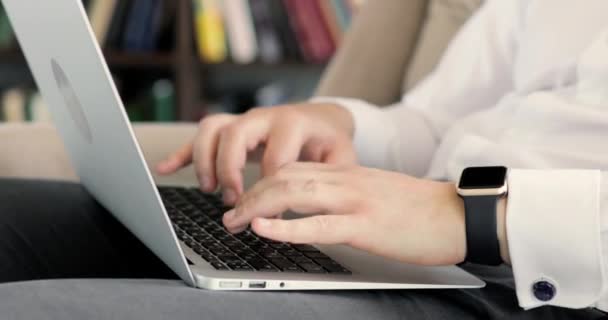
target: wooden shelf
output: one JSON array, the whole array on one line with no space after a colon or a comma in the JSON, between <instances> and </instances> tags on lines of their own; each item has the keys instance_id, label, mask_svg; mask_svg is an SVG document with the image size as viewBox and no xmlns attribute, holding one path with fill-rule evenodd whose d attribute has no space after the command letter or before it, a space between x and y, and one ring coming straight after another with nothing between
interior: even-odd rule
<instances>
[{"instance_id":1,"label":"wooden shelf","mask_svg":"<svg viewBox=\"0 0 608 320\"><path fill-rule=\"evenodd\" d=\"M172 67L175 61L175 56L172 52L140 53L132 53L112 51L106 51L104 54L109 65L116 67L149 67L168 68Z\"/></svg>"},{"instance_id":2,"label":"wooden shelf","mask_svg":"<svg viewBox=\"0 0 608 320\"><path fill-rule=\"evenodd\" d=\"M141 67L168 68L172 67L175 60L174 55L170 52L160 52L148 53L144 52L140 53L134 52L105 51L104 55L108 64L112 67L133 67L137 68ZM25 59L20 50L2 50L0 53L0 63L25 63Z\"/></svg>"}]
</instances>

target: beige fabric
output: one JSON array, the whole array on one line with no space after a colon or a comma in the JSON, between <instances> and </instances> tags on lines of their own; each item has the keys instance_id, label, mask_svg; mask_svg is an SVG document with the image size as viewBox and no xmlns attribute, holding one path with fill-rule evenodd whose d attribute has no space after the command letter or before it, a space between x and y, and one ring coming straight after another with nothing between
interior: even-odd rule
<instances>
[{"instance_id":1,"label":"beige fabric","mask_svg":"<svg viewBox=\"0 0 608 320\"><path fill-rule=\"evenodd\" d=\"M0 157L0 176L7 177L40 178L67 180L77 180L76 176L67 155L64 147L54 127L50 125L32 124L2 124L0 128L0 149L3 153ZM145 125L135 125L134 129L148 163L152 166L162 159L170 152L191 139L197 129L195 125ZM172 177L156 177L160 183L179 184L195 184L196 180L191 168L189 168Z\"/></svg>"},{"instance_id":2,"label":"beige fabric","mask_svg":"<svg viewBox=\"0 0 608 320\"><path fill-rule=\"evenodd\" d=\"M387 105L398 100L401 94L401 85L403 78L403 71L413 50L414 46L424 15L427 0L373 0L367 2L360 12L346 36L339 51L329 66L323 77L316 94L318 96L335 96L359 98L378 105Z\"/></svg>"},{"instance_id":3,"label":"beige fabric","mask_svg":"<svg viewBox=\"0 0 608 320\"><path fill-rule=\"evenodd\" d=\"M410 89L433 69L453 36L470 16L481 4L483 0L381 0L379 1L368 1L348 33L342 46L323 77L316 94L318 96L334 96L358 98L380 106L388 105L397 101L403 93Z\"/></svg>"},{"instance_id":4,"label":"beige fabric","mask_svg":"<svg viewBox=\"0 0 608 320\"><path fill-rule=\"evenodd\" d=\"M483 0L432 0L427 12L427 17L424 22L414 54L406 71L405 81L403 83L403 92L409 90L432 70L440 59L445 49L454 35L472 14L481 4Z\"/></svg>"},{"instance_id":5,"label":"beige fabric","mask_svg":"<svg viewBox=\"0 0 608 320\"><path fill-rule=\"evenodd\" d=\"M0 177L40 178L47 179L69 180L73 181L78 180L69 160L64 147L55 128L51 125L29 124L5 124L0 126L0 149L3 153L0 157ZM192 139L197 129L197 124L135 124L134 129L138 141L143 151L147 163L153 174L155 182L160 185L179 185L194 186L198 184L192 166L186 168L171 176L160 176L154 173L154 166L175 150ZM258 179L260 175L259 167L253 163L248 163L244 170L245 181L248 186Z\"/></svg>"}]
</instances>

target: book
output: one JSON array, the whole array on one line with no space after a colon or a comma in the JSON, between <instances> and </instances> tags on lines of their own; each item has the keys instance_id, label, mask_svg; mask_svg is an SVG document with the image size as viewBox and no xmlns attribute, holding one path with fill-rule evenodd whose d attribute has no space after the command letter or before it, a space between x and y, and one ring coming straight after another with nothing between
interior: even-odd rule
<instances>
[{"instance_id":1,"label":"book","mask_svg":"<svg viewBox=\"0 0 608 320\"><path fill-rule=\"evenodd\" d=\"M171 81L164 79L155 82L152 88L152 94L154 110L154 120L157 121L166 122L175 121L175 111L174 104L175 96L173 83Z\"/></svg>"},{"instance_id":2,"label":"book","mask_svg":"<svg viewBox=\"0 0 608 320\"><path fill-rule=\"evenodd\" d=\"M258 55L258 49L255 31L248 0L223 0L223 4L226 21L226 26L228 37L228 43L231 57L235 63L247 64L255 61Z\"/></svg>"},{"instance_id":3,"label":"book","mask_svg":"<svg viewBox=\"0 0 608 320\"><path fill-rule=\"evenodd\" d=\"M28 120L33 122L50 123L52 122L52 117L47 105L43 98L39 92L36 92L31 95L29 103L29 111Z\"/></svg>"},{"instance_id":4,"label":"book","mask_svg":"<svg viewBox=\"0 0 608 320\"><path fill-rule=\"evenodd\" d=\"M283 51L279 36L277 31L277 27L274 22L269 1L277 1L275 0L249 0L254 26L256 33L256 37L259 50L259 56L261 61L265 63L277 63L282 59Z\"/></svg>"},{"instance_id":5,"label":"book","mask_svg":"<svg viewBox=\"0 0 608 320\"><path fill-rule=\"evenodd\" d=\"M283 50L283 55L285 59L290 59L294 61L298 61L302 60L302 55L295 33L293 29L283 1L275 0L268 0L271 11L273 22L276 28Z\"/></svg>"},{"instance_id":6,"label":"book","mask_svg":"<svg viewBox=\"0 0 608 320\"><path fill-rule=\"evenodd\" d=\"M295 0L283 0L286 5L287 11L299 42L305 60L312 63L321 63L326 62L332 57L335 50L335 45L332 40L328 28L323 20L321 9L318 2L311 0L307 1Z\"/></svg>"},{"instance_id":7,"label":"book","mask_svg":"<svg viewBox=\"0 0 608 320\"><path fill-rule=\"evenodd\" d=\"M27 96L24 90L17 88L13 88L5 91L2 97L2 118L7 122L26 122L26 112Z\"/></svg>"},{"instance_id":8,"label":"book","mask_svg":"<svg viewBox=\"0 0 608 320\"><path fill-rule=\"evenodd\" d=\"M335 7L332 5L330 1L326 0L317 0L321 9L322 16L327 26L333 42L338 46L340 42L343 34L343 30L338 20L337 15L335 11Z\"/></svg>"},{"instance_id":9,"label":"book","mask_svg":"<svg viewBox=\"0 0 608 320\"><path fill-rule=\"evenodd\" d=\"M114 49L118 49L122 47L124 36L124 32L132 6L132 1L118 1L112 17L108 33L107 32L105 44L99 43L106 47Z\"/></svg>"},{"instance_id":10,"label":"book","mask_svg":"<svg viewBox=\"0 0 608 320\"><path fill-rule=\"evenodd\" d=\"M143 49L149 51L153 51L157 49L158 41L164 26L165 18L165 1L161 0L149 0L151 3L151 8L150 15L147 20L146 27L147 32L144 33Z\"/></svg>"},{"instance_id":11,"label":"book","mask_svg":"<svg viewBox=\"0 0 608 320\"><path fill-rule=\"evenodd\" d=\"M227 55L226 39L223 14L221 5L219 0L193 0L194 9L195 33L198 52L202 60L211 63L218 63L222 62L226 59Z\"/></svg>"},{"instance_id":12,"label":"book","mask_svg":"<svg viewBox=\"0 0 608 320\"><path fill-rule=\"evenodd\" d=\"M90 23L93 30L97 39L99 44L102 45L106 42L106 37L108 33L110 26L111 21L117 5L117 0L96 0L91 4L90 15Z\"/></svg>"},{"instance_id":13,"label":"book","mask_svg":"<svg viewBox=\"0 0 608 320\"><path fill-rule=\"evenodd\" d=\"M127 51L147 51L153 49L148 47L149 42L145 40L149 35L153 18L154 10L160 0L133 0L133 5L130 13L128 16L128 20L124 32L123 49Z\"/></svg>"},{"instance_id":14,"label":"book","mask_svg":"<svg viewBox=\"0 0 608 320\"><path fill-rule=\"evenodd\" d=\"M4 7L0 5L0 49L4 49L14 46L14 35L12 27Z\"/></svg>"}]
</instances>

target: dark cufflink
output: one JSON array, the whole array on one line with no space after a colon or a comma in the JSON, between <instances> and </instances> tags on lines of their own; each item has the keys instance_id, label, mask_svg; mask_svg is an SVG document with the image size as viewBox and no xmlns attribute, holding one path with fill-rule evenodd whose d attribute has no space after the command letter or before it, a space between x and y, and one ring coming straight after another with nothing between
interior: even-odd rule
<instances>
[{"instance_id":1,"label":"dark cufflink","mask_svg":"<svg viewBox=\"0 0 608 320\"><path fill-rule=\"evenodd\" d=\"M539 300L544 302L549 301L555 297L556 293L556 288L553 284L548 281L544 280L541 280L537 281L533 284L532 289L534 296Z\"/></svg>"}]
</instances>

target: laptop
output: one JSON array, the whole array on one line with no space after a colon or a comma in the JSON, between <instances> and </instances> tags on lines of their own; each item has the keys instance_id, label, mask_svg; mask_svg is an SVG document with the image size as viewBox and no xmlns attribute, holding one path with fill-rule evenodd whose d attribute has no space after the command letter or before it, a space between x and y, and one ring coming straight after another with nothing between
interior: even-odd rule
<instances>
[{"instance_id":1,"label":"laptop","mask_svg":"<svg viewBox=\"0 0 608 320\"><path fill-rule=\"evenodd\" d=\"M214 290L318 290L479 288L485 285L483 281L455 266L426 267L404 264L341 245L294 245L261 238L249 231L234 235L227 232L222 225L221 217L228 208L223 205L218 194L204 194L196 188L157 187L144 159L102 53L94 36L81 0L2 0L38 87L49 107L56 126L69 154L71 161L85 188L111 213L190 286Z\"/></svg>"}]
</instances>

